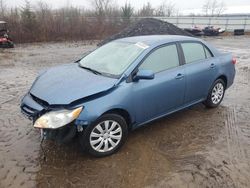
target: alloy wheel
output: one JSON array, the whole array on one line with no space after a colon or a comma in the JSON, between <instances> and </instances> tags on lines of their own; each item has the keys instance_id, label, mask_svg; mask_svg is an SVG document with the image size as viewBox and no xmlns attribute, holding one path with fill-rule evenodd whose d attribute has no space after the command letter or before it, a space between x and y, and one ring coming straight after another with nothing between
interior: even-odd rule
<instances>
[{"instance_id":1,"label":"alloy wheel","mask_svg":"<svg viewBox=\"0 0 250 188\"><path fill-rule=\"evenodd\" d=\"M212 91L211 99L214 104L217 104L222 100L224 92L224 87L222 83L218 82L214 87Z\"/></svg>"},{"instance_id":2,"label":"alloy wheel","mask_svg":"<svg viewBox=\"0 0 250 188\"><path fill-rule=\"evenodd\" d=\"M122 138L122 130L121 126L118 122L111 120L105 120L96 125L91 132L89 139L90 139L90 144L93 149L98 152L107 152L113 150L120 142Z\"/></svg>"}]
</instances>

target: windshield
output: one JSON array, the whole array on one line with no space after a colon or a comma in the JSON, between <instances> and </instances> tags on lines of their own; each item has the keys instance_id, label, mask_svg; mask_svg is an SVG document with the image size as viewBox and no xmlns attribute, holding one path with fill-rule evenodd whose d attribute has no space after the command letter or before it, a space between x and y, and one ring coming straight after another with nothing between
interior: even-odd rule
<instances>
[{"instance_id":1,"label":"windshield","mask_svg":"<svg viewBox=\"0 0 250 188\"><path fill-rule=\"evenodd\" d=\"M131 43L119 42L111 42L97 49L85 57L79 62L80 66L94 70L104 74L109 75L117 76L122 74L126 69L140 54L145 48L146 47L141 45Z\"/></svg>"}]
</instances>

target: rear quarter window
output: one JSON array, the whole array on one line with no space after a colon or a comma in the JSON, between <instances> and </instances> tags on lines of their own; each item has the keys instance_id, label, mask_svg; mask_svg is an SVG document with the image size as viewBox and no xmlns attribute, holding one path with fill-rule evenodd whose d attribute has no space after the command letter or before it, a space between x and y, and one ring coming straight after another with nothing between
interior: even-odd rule
<instances>
[{"instance_id":1,"label":"rear quarter window","mask_svg":"<svg viewBox=\"0 0 250 188\"><path fill-rule=\"evenodd\" d=\"M181 44L183 51L185 59L186 64L187 63L190 63L201 60L206 59L206 56L203 45L199 43L195 42L186 42ZM210 54L211 56L211 53Z\"/></svg>"},{"instance_id":2,"label":"rear quarter window","mask_svg":"<svg viewBox=\"0 0 250 188\"><path fill-rule=\"evenodd\" d=\"M210 58L213 57L212 52L211 54L210 50L207 50L209 49L205 46L204 45L205 55L206 53L206 58Z\"/></svg>"}]
</instances>

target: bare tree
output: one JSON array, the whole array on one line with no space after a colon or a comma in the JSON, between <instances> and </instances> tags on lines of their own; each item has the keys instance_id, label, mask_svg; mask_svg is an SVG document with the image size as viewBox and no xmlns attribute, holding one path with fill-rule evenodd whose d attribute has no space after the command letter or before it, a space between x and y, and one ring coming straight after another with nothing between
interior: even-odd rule
<instances>
[{"instance_id":1,"label":"bare tree","mask_svg":"<svg viewBox=\"0 0 250 188\"><path fill-rule=\"evenodd\" d=\"M211 0L206 0L206 1L203 6L202 8L204 13L205 13L206 16L210 15L209 14L209 12L211 8Z\"/></svg>"},{"instance_id":2,"label":"bare tree","mask_svg":"<svg viewBox=\"0 0 250 188\"><path fill-rule=\"evenodd\" d=\"M143 17L152 16L154 15L154 9L151 4L152 3L148 2L147 3L143 5L143 7L139 10L138 15Z\"/></svg>"},{"instance_id":3,"label":"bare tree","mask_svg":"<svg viewBox=\"0 0 250 188\"><path fill-rule=\"evenodd\" d=\"M4 18L5 16L6 10L6 6L4 2L4 0L0 0L0 18Z\"/></svg>"},{"instance_id":4,"label":"bare tree","mask_svg":"<svg viewBox=\"0 0 250 188\"><path fill-rule=\"evenodd\" d=\"M52 10L50 6L47 3L40 1L36 4L36 17L37 21L39 24L39 26L40 40L45 41L47 41L53 27L53 24L51 24L53 21Z\"/></svg>"},{"instance_id":5,"label":"bare tree","mask_svg":"<svg viewBox=\"0 0 250 188\"><path fill-rule=\"evenodd\" d=\"M25 5L21 10L21 20L22 28L22 32L27 33L27 36L29 36L29 40L32 40L36 37L32 34L35 33L37 28L36 16L35 12L32 9L29 1L27 0L25 1Z\"/></svg>"},{"instance_id":6,"label":"bare tree","mask_svg":"<svg viewBox=\"0 0 250 188\"><path fill-rule=\"evenodd\" d=\"M124 22L128 23L129 22L132 15L133 15L134 9L131 5L131 4L126 2L124 6L122 8L121 6L122 13L122 17Z\"/></svg>"},{"instance_id":7,"label":"bare tree","mask_svg":"<svg viewBox=\"0 0 250 188\"><path fill-rule=\"evenodd\" d=\"M102 17L106 15L107 15L107 14L110 10L112 6L112 0L91 0L92 5L95 11L95 14L100 17Z\"/></svg>"},{"instance_id":8,"label":"bare tree","mask_svg":"<svg viewBox=\"0 0 250 188\"><path fill-rule=\"evenodd\" d=\"M47 22L51 21L49 20L52 19L52 10L50 6L46 3L42 1L39 1L36 5L36 13L37 19L41 22L42 20L42 24L46 24L46 22Z\"/></svg>"},{"instance_id":9,"label":"bare tree","mask_svg":"<svg viewBox=\"0 0 250 188\"><path fill-rule=\"evenodd\" d=\"M226 3L225 5L224 1L222 1L218 3L218 8L217 6L216 12L217 16L219 16L225 12L226 8Z\"/></svg>"},{"instance_id":10,"label":"bare tree","mask_svg":"<svg viewBox=\"0 0 250 188\"><path fill-rule=\"evenodd\" d=\"M158 16L165 16L169 17L174 15L173 14L175 13L175 4L173 2L169 1L163 1L161 5L156 9L156 11L155 15Z\"/></svg>"},{"instance_id":11,"label":"bare tree","mask_svg":"<svg viewBox=\"0 0 250 188\"><path fill-rule=\"evenodd\" d=\"M214 0L212 1L211 2L210 12L211 16L214 16L216 12L216 10L218 7L218 1Z\"/></svg>"},{"instance_id":12,"label":"bare tree","mask_svg":"<svg viewBox=\"0 0 250 188\"><path fill-rule=\"evenodd\" d=\"M206 16L213 16L217 15L215 16L219 16L226 10L225 6L226 7L224 2L223 1L211 0L207 0L204 4L202 8Z\"/></svg>"},{"instance_id":13,"label":"bare tree","mask_svg":"<svg viewBox=\"0 0 250 188\"><path fill-rule=\"evenodd\" d=\"M51 7L50 7L48 3L47 5L47 3L40 0L40 1L37 2L37 11L39 12L44 16L49 12L51 11Z\"/></svg>"}]
</instances>

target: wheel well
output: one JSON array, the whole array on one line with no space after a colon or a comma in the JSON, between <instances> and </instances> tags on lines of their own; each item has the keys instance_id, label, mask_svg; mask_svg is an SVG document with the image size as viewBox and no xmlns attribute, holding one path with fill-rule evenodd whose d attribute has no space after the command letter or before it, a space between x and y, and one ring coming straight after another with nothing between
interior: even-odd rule
<instances>
[{"instance_id":1,"label":"wheel well","mask_svg":"<svg viewBox=\"0 0 250 188\"><path fill-rule=\"evenodd\" d=\"M110 110L102 114L112 114L110 113L121 115L125 120L128 126L129 131L131 128L131 118L129 114L126 110L122 109L114 109Z\"/></svg>"},{"instance_id":2,"label":"wheel well","mask_svg":"<svg viewBox=\"0 0 250 188\"><path fill-rule=\"evenodd\" d=\"M225 75L222 75L217 78L217 79L221 79L225 82L225 86L227 89L227 79Z\"/></svg>"}]
</instances>

